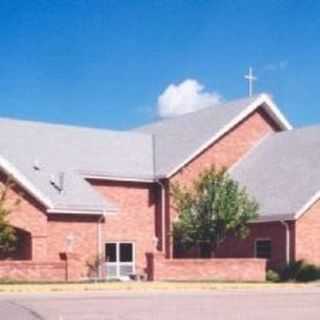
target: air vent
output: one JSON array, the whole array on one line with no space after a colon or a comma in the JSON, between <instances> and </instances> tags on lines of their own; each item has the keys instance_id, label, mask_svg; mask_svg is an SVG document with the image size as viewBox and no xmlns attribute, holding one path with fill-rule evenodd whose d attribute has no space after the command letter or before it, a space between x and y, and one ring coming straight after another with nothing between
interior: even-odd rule
<instances>
[{"instance_id":1,"label":"air vent","mask_svg":"<svg viewBox=\"0 0 320 320\"><path fill-rule=\"evenodd\" d=\"M40 164L39 160L36 159L35 161L34 159L33 168L35 171L40 171Z\"/></svg>"},{"instance_id":2,"label":"air vent","mask_svg":"<svg viewBox=\"0 0 320 320\"><path fill-rule=\"evenodd\" d=\"M51 185L57 190L61 193L64 191L65 177L65 176L64 172L60 172L57 178L55 175L51 175L50 180Z\"/></svg>"}]
</instances>

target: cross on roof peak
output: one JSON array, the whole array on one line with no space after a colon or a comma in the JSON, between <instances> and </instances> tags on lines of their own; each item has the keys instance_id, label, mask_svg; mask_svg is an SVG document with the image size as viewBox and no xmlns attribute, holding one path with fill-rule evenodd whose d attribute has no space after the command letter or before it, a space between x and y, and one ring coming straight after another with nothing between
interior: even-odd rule
<instances>
[{"instance_id":1,"label":"cross on roof peak","mask_svg":"<svg viewBox=\"0 0 320 320\"><path fill-rule=\"evenodd\" d=\"M249 96L251 97L253 94L253 82L257 80L257 79L253 74L253 68L251 67L249 67L249 72L244 77L247 81L248 79L248 86Z\"/></svg>"}]
</instances>

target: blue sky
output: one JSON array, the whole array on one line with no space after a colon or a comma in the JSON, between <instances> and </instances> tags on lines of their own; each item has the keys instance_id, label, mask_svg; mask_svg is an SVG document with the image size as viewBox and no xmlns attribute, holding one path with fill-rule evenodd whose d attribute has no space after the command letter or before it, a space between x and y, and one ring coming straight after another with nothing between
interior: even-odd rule
<instances>
[{"instance_id":1,"label":"blue sky","mask_svg":"<svg viewBox=\"0 0 320 320\"><path fill-rule=\"evenodd\" d=\"M255 90L269 92L292 123L297 126L320 123L320 91L319 87L320 67L320 1L258 1L144 0L135 1L129 0L86 0L40 0L27 1L13 0L1 0L0 8L0 116L119 129L134 127L157 118L157 98L171 84L178 84L187 79L194 79L204 86L206 91L218 94L225 100L245 96L247 92L247 85L243 77L249 66L253 67L258 78Z\"/></svg>"}]
</instances>

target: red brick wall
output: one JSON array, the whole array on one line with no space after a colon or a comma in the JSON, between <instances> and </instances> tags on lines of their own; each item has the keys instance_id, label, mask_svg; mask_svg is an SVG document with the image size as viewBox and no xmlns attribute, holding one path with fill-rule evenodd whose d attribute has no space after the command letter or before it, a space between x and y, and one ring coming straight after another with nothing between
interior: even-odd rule
<instances>
[{"instance_id":1,"label":"red brick wall","mask_svg":"<svg viewBox=\"0 0 320 320\"><path fill-rule=\"evenodd\" d=\"M61 253L65 251L66 247L65 242L68 235L74 236L74 244L73 251L78 257L78 262L79 276L82 278L88 275L87 261L93 258L98 253L97 234L97 224L99 217L95 217L76 215L49 214L48 217L43 208L40 208L36 201L25 194L23 199L18 209L14 211L10 217L10 222L15 226L31 232L32 236L32 244L33 250L32 261L35 262L41 261L46 262L59 262ZM119 212L112 216L107 216L106 221L103 222L102 231L103 242L110 241L134 241L136 250L135 255L137 271L142 273L146 267L146 253L154 249L154 238L156 234L156 228L159 227L155 202L159 188L155 185L144 183L92 181L91 182L95 188L109 199L114 201L120 208Z\"/></svg>"},{"instance_id":2,"label":"red brick wall","mask_svg":"<svg viewBox=\"0 0 320 320\"><path fill-rule=\"evenodd\" d=\"M149 256L149 264L150 278L153 280L175 280L179 281L206 280L231 281L257 281L255 282L265 281L266 277L266 261L263 259L165 259L161 254L155 254L153 258L151 253Z\"/></svg>"},{"instance_id":3,"label":"red brick wall","mask_svg":"<svg viewBox=\"0 0 320 320\"><path fill-rule=\"evenodd\" d=\"M8 206L14 208L12 212L9 217L9 222L13 227L21 229L30 233L32 246L31 251L31 256L33 261L46 261L47 257L46 256L47 227L47 217L44 208L38 204L38 202L17 186L9 192L8 197ZM0 174L0 182L3 186L5 179L4 175ZM18 198L21 200L18 206L15 206L14 204Z\"/></svg>"},{"instance_id":4,"label":"red brick wall","mask_svg":"<svg viewBox=\"0 0 320 320\"><path fill-rule=\"evenodd\" d=\"M43 262L19 261L0 261L0 279L10 279L18 281L27 281L25 282L34 281L64 281L66 276L66 268L64 262L49 263Z\"/></svg>"},{"instance_id":5,"label":"red brick wall","mask_svg":"<svg viewBox=\"0 0 320 320\"><path fill-rule=\"evenodd\" d=\"M104 242L121 241L134 241L136 250L135 255L137 272L143 272L146 267L146 253L154 250L154 239L156 232L156 205L155 207L156 186L148 183L120 182L110 182L96 180L91 182L99 192L103 194L109 199L114 201L119 207L119 212L111 216L107 216L104 231Z\"/></svg>"},{"instance_id":6,"label":"red brick wall","mask_svg":"<svg viewBox=\"0 0 320 320\"><path fill-rule=\"evenodd\" d=\"M295 242L296 250L296 260L304 259L305 260L315 264L320 265L320 201L317 201L314 205L303 214L296 222L296 244Z\"/></svg>"},{"instance_id":7,"label":"red brick wall","mask_svg":"<svg viewBox=\"0 0 320 320\"><path fill-rule=\"evenodd\" d=\"M80 256L77 263L79 271L78 276L82 278L87 276L88 269L86 265L87 260L93 257L97 254L97 226L98 216L64 215L47 215L45 209L25 191L22 191L20 187L16 186L9 194L9 207L17 198L21 199L20 203L10 215L9 220L10 224L31 234L31 261L24 263L24 261L16 261L0 262L7 271L10 262L14 268L10 275L16 275L21 279L20 274L24 266L26 269L26 277L31 276L30 280L37 280L36 272L38 276L46 274L46 280L55 280L56 276L54 272L55 268L50 266L55 266L60 263L65 263L61 261L60 254L66 250L65 241L66 236L72 234L75 238L73 251ZM5 177L2 174L0 181L5 181ZM52 278L48 273L52 269Z\"/></svg>"},{"instance_id":8,"label":"red brick wall","mask_svg":"<svg viewBox=\"0 0 320 320\"><path fill-rule=\"evenodd\" d=\"M54 215L50 214L48 217L48 242L47 257L48 261L59 261L61 253L66 252L66 237L71 236L73 237L72 253L77 256L78 273L81 279L88 277L88 269L87 262L94 259L98 253L97 231L98 229L98 216L67 215Z\"/></svg>"},{"instance_id":9,"label":"red brick wall","mask_svg":"<svg viewBox=\"0 0 320 320\"><path fill-rule=\"evenodd\" d=\"M261 239L267 239L272 241L272 257L267 263L268 267L274 269L280 269L286 264L286 236L285 227L279 222L270 222L268 223L258 223L250 225L250 235L245 239L237 239L231 236L226 239L217 250L216 255L218 257L224 258L228 257L237 258L250 258L255 257L255 241ZM294 258L294 236L292 236L291 250L291 258ZM294 223L290 223L290 233L294 235Z\"/></svg>"}]
</instances>

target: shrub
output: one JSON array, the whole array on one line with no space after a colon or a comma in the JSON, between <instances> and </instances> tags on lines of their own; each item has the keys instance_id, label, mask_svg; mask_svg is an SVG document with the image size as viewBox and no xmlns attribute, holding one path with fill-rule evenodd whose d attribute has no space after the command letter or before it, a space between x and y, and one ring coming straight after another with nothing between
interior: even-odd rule
<instances>
[{"instance_id":1,"label":"shrub","mask_svg":"<svg viewBox=\"0 0 320 320\"><path fill-rule=\"evenodd\" d=\"M320 279L320 268L317 267L311 264L305 264L298 274L297 273L296 281L302 282L306 282L313 281Z\"/></svg>"},{"instance_id":2,"label":"shrub","mask_svg":"<svg viewBox=\"0 0 320 320\"><path fill-rule=\"evenodd\" d=\"M285 266L281 273L281 280L284 281L292 281L296 280L298 274L301 270L304 263L303 259L298 261L292 262Z\"/></svg>"},{"instance_id":3,"label":"shrub","mask_svg":"<svg viewBox=\"0 0 320 320\"><path fill-rule=\"evenodd\" d=\"M292 281L305 282L314 281L320 279L320 267L318 267L312 264L307 263L302 260L298 260L300 261L292 262L285 267L282 271L281 276L281 280L284 281Z\"/></svg>"},{"instance_id":4,"label":"shrub","mask_svg":"<svg viewBox=\"0 0 320 320\"><path fill-rule=\"evenodd\" d=\"M280 277L279 273L278 273L275 271L270 269L270 270L267 271L266 276L266 280L270 282L278 282L280 281Z\"/></svg>"},{"instance_id":5,"label":"shrub","mask_svg":"<svg viewBox=\"0 0 320 320\"><path fill-rule=\"evenodd\" d=\"M99 276L99 268L103 265L104 261L103 257L101 257L98 255L93 255L93 256L89 258L86 262L86 263L88 270L88 274L87 274L89 278L98 278Z\"/></svg>"}]
</instances>

